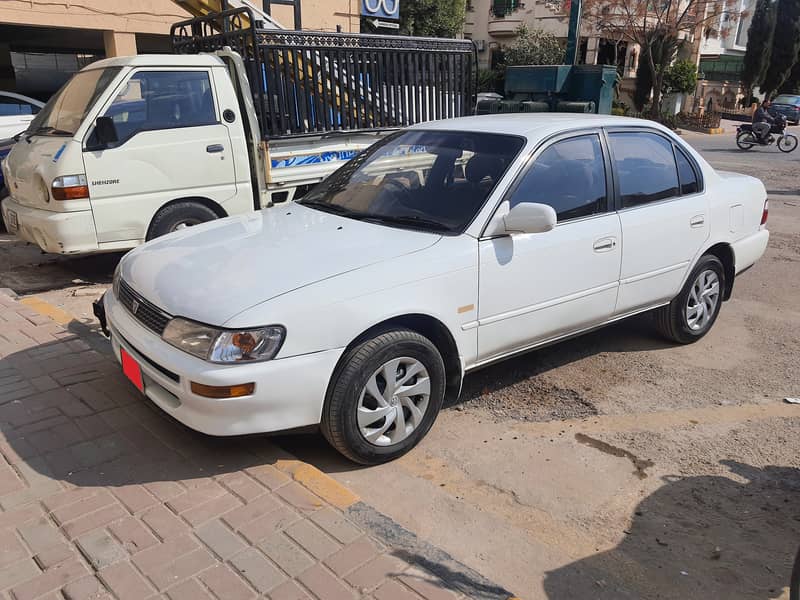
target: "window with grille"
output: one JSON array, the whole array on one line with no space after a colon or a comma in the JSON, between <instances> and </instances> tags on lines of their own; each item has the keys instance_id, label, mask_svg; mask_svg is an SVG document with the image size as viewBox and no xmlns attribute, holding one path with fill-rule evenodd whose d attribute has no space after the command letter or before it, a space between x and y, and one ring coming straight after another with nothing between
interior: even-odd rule
<instances>
[{"instance_id":1,"label":"window with grille","mask_svg":"<svg viewBox=\"0 0 800 600\"><path fill-rule=\"evenodd\" d=\"M521 6L519 0L493 0L492 9L493 14L497 17L503 17L511 13Z\"/></svg>"}]
</instances>

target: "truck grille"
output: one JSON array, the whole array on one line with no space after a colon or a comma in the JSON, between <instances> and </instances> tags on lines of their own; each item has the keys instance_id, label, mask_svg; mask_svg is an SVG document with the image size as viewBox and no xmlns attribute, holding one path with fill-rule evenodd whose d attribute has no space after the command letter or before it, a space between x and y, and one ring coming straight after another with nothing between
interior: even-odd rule
<instances>
[{"instance_id":1,"label":"truck grille","mask_svg":"<svg viewBox=\"0 0 800 600\"><path fill-rule=\"evenodd\" d=\"M172 317L145 299L133 290L124 280L120 279L119 292L119 300L132 315L145 326L157 334L161 335L169 321Z\"/></svg>"}]
</instances>

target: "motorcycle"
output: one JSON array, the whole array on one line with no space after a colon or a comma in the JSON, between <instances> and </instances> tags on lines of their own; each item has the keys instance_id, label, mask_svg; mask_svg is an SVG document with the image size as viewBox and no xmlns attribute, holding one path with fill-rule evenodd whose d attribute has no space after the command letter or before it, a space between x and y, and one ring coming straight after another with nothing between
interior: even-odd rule
<instances>
[{"instance_id":1,"label":"motorcycle","mask_svg":"<svg viewBox=\"0 0 800 600\"><path fill-rule=\"evenodd\" d=\"M780 151L787 153L792 152L798 145L798 138L793 134L786 132L787 121L786 117L778 114L771 126L769 135L765 141L759 140L756 134L753 130L753 124L743 124L737 127L736 145L743 150L749 150L755 146L767 146L775 143Z\"/></svg>"}]
</instances>

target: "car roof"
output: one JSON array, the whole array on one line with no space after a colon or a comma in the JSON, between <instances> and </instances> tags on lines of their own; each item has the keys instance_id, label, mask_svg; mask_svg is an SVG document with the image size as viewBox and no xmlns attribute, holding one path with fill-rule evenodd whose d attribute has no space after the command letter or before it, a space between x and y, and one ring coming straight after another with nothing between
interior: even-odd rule
<instances>
[{"instance_id":1,"label":"car roof","mask_svg":"<svg viewBox=\"0 0 800 600\"><path fill-rule=\"evenodd\" d=\"M190 55L168 54L144 54L133 56L123 56L105 59L94 62L84 67L81 71L112 67L171 67L175 66L182 67L203 67L224 66L220 58L210 54L196 54Z\"/></svg>"},{"instance_id":2,"label":"car roof","mask_svg":"<svg viewBox=\"0 0 800 600\"><path fill-rule=\"evenodd\" d=\"M495 114L464 117L416 124L411 129L441 130L479 132L522 136L532 139L540 139L549 135L578 129L602 127L646 127L666 131L670 131L665 127L651 120L605 115L566 113L514 113L510 114Z\"/></svg>"},{"instance_id":3,"label":"car roof","mask_svg":"<svg viewBox=\"0 0 800 600\"><path fill-rule=\"evenodd\" d=\"M36 99L20 94L14 92L4 91L0 91L0 95L24 101L39 107L43 107L44 103Z\"/></svg>"}]
</instances>

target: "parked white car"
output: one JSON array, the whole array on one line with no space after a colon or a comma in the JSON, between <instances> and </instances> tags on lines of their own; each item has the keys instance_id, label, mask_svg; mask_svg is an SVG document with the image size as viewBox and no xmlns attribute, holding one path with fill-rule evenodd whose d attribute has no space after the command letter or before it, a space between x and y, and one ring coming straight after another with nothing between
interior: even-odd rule
<instances>
[{"instance_id":1,"label":"parked white car","mask_svg":"<svg viewBox=\"0 0 800 600\"><path fill-rule=\"evenodd\" d=\"M35 116L44 105L44 103L32 98L12 92L0 91L0 139L10 138L27 129L28 126Z\"/></svg>"},{"instance_id":2,"label":"parked white car","mask_svg":"<svg viewBox=\"0 0 800 600\"><path fill-rule=\"evenodd\" d=\"M614 117L543 114L475 117L426 124L399 132L371 147L311 191L301 202L209 223L165 236L135 249L123 259L103 304L115 351L128 377L158 406L192 428L216 436L285 430L318 424L332 445L355 462L376 463L392 459L411 449L429 431L446 396L457 398L465 372L644 311L653 311L659 332L677 343L692 343L708 333L732 289L735 275L754 264L767 248L767 193L759 179L715 171L697 153L669 131L651 122Z\"/></svg>"}]
</instances>

